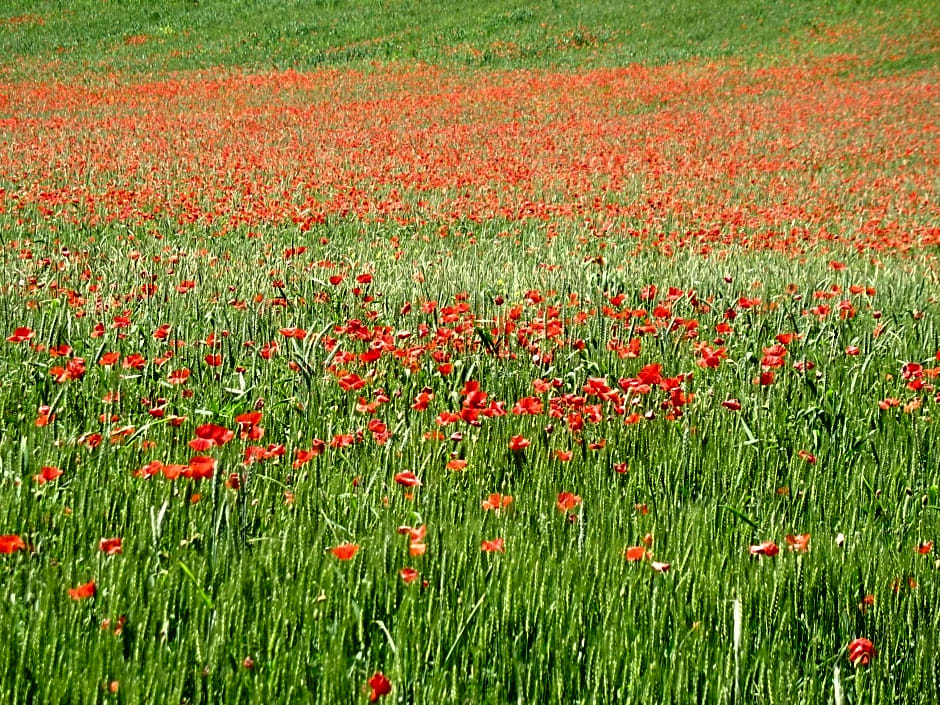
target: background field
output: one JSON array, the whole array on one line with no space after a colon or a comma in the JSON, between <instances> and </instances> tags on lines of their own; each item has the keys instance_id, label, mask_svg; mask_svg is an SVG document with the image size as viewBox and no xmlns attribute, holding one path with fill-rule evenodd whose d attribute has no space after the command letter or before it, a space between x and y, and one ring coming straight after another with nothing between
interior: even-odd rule
<instances>
[{"instance_id":1,"label":"background field","mask_svg":"<svg viewBox=\"0 0 940 705\"><path fill-rule=\"evenodd\" d=\"M449 8L411 3L38 2L14 2L0 9L0 369L0 701L15 703L368 702L372 674L385 673L392 686L381 702L936 703L940 697L940 432L940 266L938 8L916 2L670 3L468 3ZM850 642L871 639L870 663L850 659Z\"/></svg>"},{"instance_id":2,"label":"background field","mask_svg":"<svg viewBox=\"0 0 940 705\"><path fill-rule=\"evenodd\" d=\"M311 68L381 61L418 61L462 67L564 66L572 68L681 61L696 57L729 57L768 62L820 54L858 53L893 71L936 65L940 16L936 4L896 0L853 1L787 0L773 3L745 0L664 3L653 0L583 3L564 0L511 3L492 0L470 3L431 3L403 0L364 4L345 0L254 2L172 0L156 5L123 0L73 2L9 0L0 17L0 55L10 67L59 72L129 70L146 72L211 67L223 65L253 68Z\"/></svg>"}]
</instances>

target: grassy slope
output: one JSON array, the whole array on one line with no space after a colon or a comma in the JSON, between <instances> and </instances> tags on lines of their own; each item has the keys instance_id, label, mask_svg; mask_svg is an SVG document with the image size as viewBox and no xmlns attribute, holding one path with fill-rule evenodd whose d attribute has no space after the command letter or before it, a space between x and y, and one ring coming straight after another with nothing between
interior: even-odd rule
<instances>
[{"instance_id":1,"label":"grassy slope","mask_svg":"<svg viewBox=\"0 0 940 705\"><path fill-rule=\"evenodd\" d=\"M940 13L936 4L904 0L878 0L874 2L820 1L707 0L699 3L665 3L655 0L586 3L562 1L452 3L446 8L419 0L392 0L381 3L285 0L279 2L171 1L154 6L150 3L90 0L67 2L11 0L0 11L0 17L20 19L0 24L0 54L13 66L26 56L33 62L61 62L67 71L110 68L140 70L179 69L224 64L264 68L272 65L304 67L365 61L413 60L486 66L620 64L632 62L667 62L696 57L780 55L798 56L810 52L871 52L888 47L886 62L922 66L935 61ZM144 44L127 43L129 37L147 36Z\"/></svg>"}]
</instances>

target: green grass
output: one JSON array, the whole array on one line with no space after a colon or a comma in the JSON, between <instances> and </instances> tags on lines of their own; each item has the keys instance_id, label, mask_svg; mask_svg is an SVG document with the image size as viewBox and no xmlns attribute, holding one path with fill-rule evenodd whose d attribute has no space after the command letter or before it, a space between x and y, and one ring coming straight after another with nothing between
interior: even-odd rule
<instances>
[{"instance_id":1,"label":"green grass","mask_svg":"<svg viewBox=\"0 0 940 705\"><path fill-rule=\"evenodd\" d=\"M867 2L820 0L767 3L760 0L712 0L694 4L657 1L579 3L563 0L509 3L502 1L442 4L403 0L363 5L346 0L258 2L191 1L173 0L160 4L91 0L68 2L10 0L0 12L0 55L9 69L49 72L118 71L146 72L230 65L262 69L273 66L298 68L394 61L413 61L489 67L615 65L680 61L694 58L787 56L791 58L820 53L857 53L875 56L879 67L898 70L933 65L937 59L937 32L940 16L935 4L898 0ZM3 24L2 18L22 18L19 22ZM140 44L132 43L135 36L146 40Z\"/></svg>"},{"instance_id":2,"label":"green grass","mask_svg":"<svg viewBox=\"0 0 940 705\"><path fill-rule=\"evenodd\" d=\"M10 344L2 361L2 527L19 529L37 552L3 557L1 692L6 702L360 702L359 688L376 669L392 678L394 702L754 702L829 702L834 665L840 667L847 702L932 702L937 686L938 582L934 556L916 555L918 542L940 535L940 444L931 400L918 412L881 411L876 402L900 389L899 366L940 348L937 303L926 293L923 269L876 268L856 257L838 274L816 259L804 265L777 256L623 258L628 244L610 243L605 269L571 260L574 230L528 256L484 227L475 246L460 240L429 242L401 231L407 262L374 245L394 232L332 225L312 234L309 251L285 266L279 253L296 242L291 233L267 232L262 241L207 239L196 230L174 235L173 251L212 254L159 265L161 283L195 277L193 293L120 304L134 310L126 338L90 339L92 318L72 320L54 296L25 293L14 281L34 268L4 259L3 329L29 324L47 345L68 340L90 368L84 379L56 386L42 356ZM494 291L514 305L528 289L572 291L599 303L605 290L626 292L628 306L642 306L638 288L649 283L690 287L715 302L711 313L697 314L680 300L674 315L694 315L709 329L740 292L775 304L736 318L727 361L719 370L700 370L679 334L646 337L640 360L621 360L603 349L610 323L592 317L575 331L588 347L567 352L551 368L539 370L525 357L499 362L481 348L458 357L452 377L437 376L429 359L410 375L393 359L377 363L375 383L393 396L379 414L395 431L391 443L328 451L296 472L288 466L294 447L364 426L365 419L322 367L328 353L314 345L287 346L267 365L239 342L278 340L277 327L294 323L315 331L378 310L381 323L412 330L425 315L398 315L402 303L430 296L444 304L463 291L480 318L495 318ZM683 419L625 426L619 417L585 429L584 441L608 440L599 452L572 444L562 421L546 436L545 419L510 416L467 427L460 443L424 441L437 408L454 408L466 378L507 403L531 393L531 378L560 376L573 393L591 376L624 377L650 361L663 361L669 374L695 370L694 399ZM150 457L186 462L193 425L207 420L227 426L263 398L265 440L289 447L285 460L242 466L238 439L213 453L221 463L214 479L201 484L131 476ZM267 270L277 266L291 301L321 288L303 265L324 259L372 264L381 303L369 306L340 290L327 305L234 309L227 302L271 291ZM795 282L803 293L860 282L874 287L889 331L874 339L871 312L818 320L785 288ZM808 356L819 371L806 379L788 369L766 390L752 385L760 352L778 332L794 330L805 337L790 347L791 362ZM166 349L149 332L167 321L188 345L162 369L149 364L137 375L94 365L104 349L155 357ZM134 277L117 231L103 231L94 257L102 291L119 296ZM761 559L748 556L749 544L811 532L811 551ZM650 532L656 559L672 562L666 575L623 560L623 550ZM146 416L138 398L159 396L188 421L179 431ZM54 247L33 243L34 261L87 247L86 232L64 229ZM858 635L872 638L880 653L868 669L847 664L845 645ZM228 331L218 375L199 363L207 333ZM741 600L744 622L738 691L733 679L732 601ZM401 525L428 525L426 556L409 559ZM391 476L412 468L425 483L408 502ZM190 399L164 381L170 367L192 367ZM502 517L481 511L480 502L492 491L515 496ZM573 524L553 506L561 490L584 498ZM98 596L77 604L64 589L95 578ZM48 463L66 471L56 482L37 488L29 477ZM34 428L35 408L56 398L54 427ZM362 545L352 562L340 563L326 549L349 540ZM124 554L106 558L96 547L100 537L124 536ZM438 396L427 413L409 410L416 393L429 384ZM128 443L109 445L107 432L128 422L139 429ZM83 287L80 267L69 267L56 278L61 288ZM430 585L403 585L396 571L413 564ZM137 240L143 262L164 255L161 241ZM505 537L506 555L480 553L481 539ZM76 443L78 435L98 429L106 438L95 451ZM98 628L103 618L128 620L119 638ZM533 440L522 457L506 450L515 433ZM470 463L462 473L444 469L451 449ZM549 455L555 446L576 450L568 465ZM741 398L743 410L733 414L717 404L727 398ZM224 487L228 473L242 472L242 490ZM424 262L425 283L412 281L413 262ZM857 605L870 592L877 602L864 616ZM287 369L290 358L308 365L312 375ZM99 399L117 389L123 401L109 406ZM813 466L795 456L803 448L818 456ZM97 414L113 411L123 418L101 425ZM852 342L863 348L857 359L841 352ZM117 697L103 691L112 679L121 683ZM539 232L523 227L519 237L539 241ZM142 438L157 444L150 452L136 449ZM611 466L623 460L631 469L621 476ZM28 314L23 301L44 301ZM521 320L539 320L536 306ZM551 273L536 263L562 264Z\"/></svg>"}]
</instances>

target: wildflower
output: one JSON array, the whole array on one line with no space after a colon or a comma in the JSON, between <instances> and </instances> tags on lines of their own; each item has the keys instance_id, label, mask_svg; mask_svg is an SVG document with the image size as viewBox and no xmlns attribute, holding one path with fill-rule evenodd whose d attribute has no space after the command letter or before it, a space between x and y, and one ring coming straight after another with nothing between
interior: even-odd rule
<instances>
[{"instance_id":1,"label":"wildflower","mask_svg":"<svg viewBox=\"0 0 940 705\"><path fill-rule=\"evenodd\" d=\"M848 644L849 661L855 665L867 666L871 660L877 653L872 642L868 638L861 637L855 639Z\"/></svg>"},{"instance_id":2,"label":"wildflower","mask_svg":"<svg viewBox=\"0 0 940 705\"><path fill-rule=\"evenodd\" d=\"M484 540L481 544L481 550L484 552L505 552L504 543L504 539L500 538L496 538L491 540Z\"/></svg>"},{"instance_id":3,"label":"wildflower","mask_svg":"<svg viewBox=\"0 0 940 705\"><path fill-rule=\"evenodd\" d=\"M196 439L191 440L189 444L192 449L198 451L205 451L215 446L220 446L230 441L234 436L234 432L224 427L213 424L203 424L195 429Z\"/></svg>"},{"instance_id":4,"label":"wildflower","mask_svg":"<svg viewBox=\"0 0 940 705\"><path fill-rule=\"evenodd\" d=\"M28 341L33 337L34 333L29 327L17 327L11 336L7 337L6 341L13 343L20 343Z\"/></svg>"},{"instance_id":5,"label":"wildflower","mask_svg":"<svg viewBox=\"0 0 940 705\"><path fill-rule=\"evenodd\" d=\"M119 536L114 538L102 538L99 543L100 550L110 556L120 554L122 553L122 540Z\"/></svg>"},{"instance_id":6,"label":"wildflower","mask_svg":"<svg viewBox=\"0 0 940 705\"><path fill-rule=\"evenodd\" d=\"M207 456L194 456L186 467L182 471L182 475L190 479L209 479L213 476L216 465L215 459Z\"/></svg>"},{"instance_id":7,"label":"wildflower","mask_svg":"<svg viewBox=\"0 0 940 705\"><path fill-rule=\"evenodd\" d=\"M183 368L171 372L167 379L167 383L175 385L180 385L186 382L190 375L189 369ZM129 360L126 358L125 363Z\"/></svg>"},{"instance_id":8,"label":"wildflower","mask_svg":"<svg viewBox=\"0 0 940 705\"><path fill-rule=\"evenodd\" d=\"M26 550L26 545L22 538L18 535L12 534L0 535L0 554L12 554L22 550Z\"/></svg>"},{"instance_id":9,"label":"wildflower","mask_svg":"<svg viewBox=\"0 0 940 705\"><path fill-rule=\"evenodd\" d=\"M809 550L809 542L811 535L807 533L808 534L794 535L786 535L785 540L789 550L804 553Z\"/></svg>"},{"instance_id":10,"label":"wildflower","mask_svg":"<svg viewBox=\"0 0 940 705\"><path fill-rule=\"evenodd\" d=\"M766 556L771 557L776 556L779 552L779 548L773 541L769 541L755 545L752 545L749 550L752 556Z\"/></svg>"},{"instance_id":11,"label":"wildflower","mask_svg":"<svg viewBox=\"0 0 940 705\"><path fill-rule=\"evenodd\" d=\"M391 682L382 672L377 672L369 679L368 684L371 689L369 701L374 703L381 697L385 696L391 692Z\"/></svg>"},{"instance_id":12,"label":"wildflower","mask_svg":"<svg viewBox=\"0 0 940 705\"><path fill-rule=\"evenodd\" d=\"M359 546L356 544L348 543L344 543L331 548L330 551L335 557L341 561L347 561L352 559L359 550Z\"/></svg>"},{"instance_id":13,"label":"wildflower","mask_svg":"<svg viewBox=\"0 0 940 705\"><path fill-rule=\"evenodd\" d=\"M92 597L96 594L96 585L94 579L85 584L72 588L68 589L68 596L74 600L83 600Z\"/></svg>"},{"instance_id":14,"label":"wildflower","mask_svg":"<svg viewBox=\"0 0 940 705\"><path fill-rule=\"evenodd\" d=\"M54 481L63 474L62 470L53 466L43 466L40 473L33 476L33 480L36 484L41 485Z\"/></svg>"},{"instance_id":15,"label":"wildflower","mask_svg":"<svg viewBox=\"0 0 940 705\"><path fill-rule=\"evenodd\" d=\"M510 439L509 446L510 451L515 452L520 452L530 445L530 441L522 436L520 435L515 435Z\"/></svg>"},{"instance_id":16,"label":"wildflower","mask_svg":"<svg viewBox=\"0 0 940 705\"><path fill-rule=\"evenodd\" d=\"M556 506L560 512L566 512L581 504L582 500L580 496L567 492L562 492L557 495Z\"/></svg>"},{"instance_id":17,"label":"wildflower","mask_svg":"<svg viewBox=\"0 0 940 705\"><path fill-rule=\"evenodd\" d=\"M408 488L413 487L419 487L423 484L412 471L403 471L398 473L394 476L394 480L396 483Z\"/></svg>"},{"instance_id":18,"label":"wildflower","mask_svg":"<svg viewBox=\"0 0 940 705\"><path fill-rule=\"evenodd\" d=\"M497 511L510 505L513 501L513 497L509 495L502 495L497 493L493 493L488 496L486 500L483 501L481 506L484 511Z\"/></svg>"}]
</instances>

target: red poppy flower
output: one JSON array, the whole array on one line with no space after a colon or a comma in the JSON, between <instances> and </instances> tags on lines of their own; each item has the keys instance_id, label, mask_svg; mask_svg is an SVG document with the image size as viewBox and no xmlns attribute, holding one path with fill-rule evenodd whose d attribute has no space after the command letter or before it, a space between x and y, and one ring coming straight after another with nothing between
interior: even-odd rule
<instances>
[{"instance_id":1,"label":"red poppy flower","mask_svg":"<svg viewBox=\"0 0 940 705\"><path fill-rule=\"evenodd\" d=\"M394 477L394 481L399 484L405 487L419 487L423 484L412 471L405 471L397 473Z\"/></svg>"},{"instance_id":2,"label":"red poppy flower","mask_svg":"<svg viewBox=\"0 0 940 705\"><path fill-rule=\"evenodd\" d=\"M918 544L917 552L922 555L926 555L930 553L934 547L933 541L925 541Z\"/></svg>"},{"instance_id":3,"label":"red poppy flower","mask_svg":"<svg viewBox=\"0 0 940 705\"><path fill-rule=\"evenodd\" d=\"M413 557L424 555L426 552L427 548L425 543L421 541L412 541L409 545L409 555Z\"/></svg>"},{"instance_id":4,"label":"red poppy flower","mask_svg":"<svg viewBox=\"0 0 940 705\"><path fill-rule=\"evenodd\" d=\"M109 555L116 555L122 553L122 540L119 536L114 538L102 538L99 543L99 549Z\"/></svg>"},{"instance_id":5,"label":"red poppy flower","mask_svg":"<svg viewBox=\"0 0 940 705\"><path fill-rule=\"evenodd\" d=\"M58 366L54 367L49 370L50 374L56 378L56 382L61 384L71 380L77 380L82 378L86 372L85 361L83 358L76 357L68 360L65 367Z\"/></svg>"},{"instance_id":6,"label":"red poppy flower","mask_svg":"<svg viewBox=\"0 0 940 705\"><path fill-rule=\"evenodd\" d=\"M556 506L560 512L566 512L581 504L582 500L580 496L567 492L562 492L557 495Z\"/></svg>"},{"instance_id":7,"label":"red poppy flower","mask_svg":"<svg viewBox=\"0 0 940 705\"><path fill-rule=\"evenodd\" d=\"M290 338L294 338L299 340L303 340L307 334L306 330L294 327L288 328L281 328L280 333L285 337Z\"/></svg>"},{"instance_id":8,"label":"red poppy flower","mask_svg":"<svg viewBox=\"0 0 940 705\"><path fill-rule=\"evenodd\" d=\"M22 550L26 550L26 545L22 538L18 535L12 534L7 535L0 535L0 554L12 554Z\"/></svg>"},{"instance_id":9,"label":"red poppy flower","mask_svg":"<svg viewBox=\"0 0 940 705\"><path fill-rule=\"evenodd\" d=\"M147 360L140 353L134 353L125 357L122 363L122 367L125 369L142 369L146 364Z\"/></svg>"},{"instance_id":10,"label":"red poppy flower","mask_svg":"<svg viewBox=\"0 0 940 705\"><path fill-rule=\"evenodd\" d=\"M520 452L530 445L530 441L522 436L520 435L515 435L510 439L509 448L512 452Z\"/></svg>"},{"instance_id":11,"label":"red poppy flower","mask_svg":"<svg viewBox=\"0 0 940 705\"><path fill-rule=\"evenodd\" d=\"M64 473L63 471L56 467L52 466L43 466L40 473L33 476L33 481L37 484L42 485L55 480Z\"/></svg>"},{"instance_id":12,"label":"red poppy flower","mask_svg":"<svg viewBox=\"0 0 940 705\"><path fill-rule=\"evenodd\" d=\"M38 409L37 417L34 422L35 427L45 427L56 418L55 414L51 413L51 407L42 404Z\"/></svg>"},{"instance_id":13,"label":"red poppy flower","mask_svg":"<svg viewBox=\"0 0 940 705\"><path fill-rule=\"evenodd\" d=\"M875 604L875 598L874 594L869 593L864 596L858 606L859 611L863 614L867 614L869 608Z\"/></svg>"},{"instance_id":14,"label":"red poppy flower","mask_svg":"<svg viewBox=\"0 0 940 705\"><path fill-rule=\"evenodd\" d=\"M270 359L279 351L279 345L276 341L272 341L262 346L259 350L259 356L263 359Z\"/></svg>"},{"instance_id":15,"label":"red poppy flower","mask_svg":"<svg viewBox=\"0 0 940 705\"><path fill-rule=\"evenodd\" d=\"M116 352L109 352L101 355L99 359L99 365L104 367L108 367L113 365L117 363L120 358L120 353Z\"/></svg>"},{"instance_id":16,"label":"red poppy flower","mask_svg":"<svg viewBox=\"0 0 940 705\"><path fill-rule=\"evenodd\" d=\"M160 466L160 470L166 479L173 481L184 475L184 473L191 473L185 476L189 477L193 474L188 465L178 464L169 464Z\"/></svg>"},{"instance_id":17,"label":"red poppy flower","mask_svg":"<svg viewBox=\"0 0 940 705\"><path fill-rule=\"evenodd\" d=\"M855 639L848 644L849 658L850 662L857 666L860 665L867 666L877 653L872 642L866 638L863 637Z\"/></svg>"},{"instance_id":18,"label":"red poppy flower","mask_svg":"<svg viewBox=\"0 0 940 705\"><path fill-rule=\"evenodd\" d=\"M634 546L628 548L625 552L625 559L629 562L634 562L646 559L650 555L645 546Z\"/></svg>"},{"instance_id":19,"label":"red poppy flower","mask_svg":"<svg viewBox=\"0 0 940 705\"><path fill-rule=\"evenodd\" d=\"M198 447L194 446L191 440L190 445L196 450L206 450L214 445L223 445L231 440L234 436L234 432L227 428L210 423L201 425L194 430L197 437L197 441L209 441L208 447ZM197 445L204 445L197 442Z\"/></svg>"},{"instance_id":20,"label":"red poppy flower","mask_svg":"<svg viewBox=\"0 0 940 705\"><path fill-rule=\"evenodd\" d=\"M68 596L74 600L83 600L91 597L96 594L96 585L94 579L85 584L72 588L68 589Z\"/></svg>"},{"instance_id":21,"label":"red poppy flower","mask_svg":"<svg viewBox=\"0 0 940 705\"><path fill-rule=\"evenodd\" d=\"M406 567L399 570L400 579L407 584L413 583L419 576L419 572L415 569L410 567Z\"/></svg>"},{"instance_id":22,"label":"red poppy flower","mask_svg":"<svg viewBox=\"0 0 940 705\"><path fill-rule=\"evenodd\" d=\"M489 495L487 499L482 502L482 509L485 511L497 511L510 505L513 501L513 497L509 495L503 495L496 493L494 493Z\"/></svg>"},{"instance_id":23,"label":"red poppy flower","mask_svg":"<svg viewBox=\"0 0 940 705\"><path fill-rule=\"evenodd\" d=\"M542 413L544 408L542 402L536 397L528 396L519 400L512 409L512 413L516 415L538 415Z\"/></svg>"},{"instance_id":24,"label":"red poppy flower","mask_svg":"<svg viewBox=\"0 0 940 705\"><path fill-rule=\"evenodd\" d=\"M397 533L408 536L410 542L419 542L423 540L426 535L427 528L425 524L417 527L412 527L404 525L397 528Z\"/></svg>"},{"instance_id":25,"label":"red poppy flower","mask_svg":"<svg viewBox=\"0 0 940 705\"><path fill-rule=\"evenodd\" d=\"M335 434L330 443L331 447L336 448L342 448L351 447L355 442L355 437L351 434Z\"/></svg>"},{"instance_id":26,"label":"red poppy flower","mask_svg":"<svg viewBox=\"0 0 940 705\"><path fill-rule=\"evenodd\" d=\"M806 553L809 549L809 542L812 535L808 534L794 535L786 535L785 540L790 551Z\"/></svg>"},{"instance_id":27,"label":"red poppy flower","mask_svg":"<svg viewBox=\"0 0 940 705\"><path fill-rule=\"evenodd\" d=\"M244 429L244 428L256 425L261 422L262 416L262 412L257 410L245 412L236 416L234 420Z\"/></svg>"},{"instance_id":28,"label":"red poppy flower","mask_svg":"<svg viewBox=\"0 0 940 705\"><path fill-rule=\"evenodd\" d=\"M774 380L774 373L772 370L762 371L758 378L757 376L752 383L762 386L767 386L773 384Z\"/></svg>"},{"instance_id":29,"label":"red poppy flower","mask_svg":"<svg viewBox=\"0 0 940 705\"><path fill-rule=\"evenodd\" d=\"M359 546L357 544L345 543L336 546L330 549L331 553L338 559L341 561L347 561L352 559L359 550Z\"/></svg>"},{"instance_id":30,"label":"red poppy flower","mask_svg":"<svg viewBox=\"0 0 940 705\"><path fill-rule=\"evenodd\" d=\"M391 692L391 682L382 672L377 672L367 681L371 689L369 698L370 702L375 702L381 697L385 696Z\"/></svg>"},{"instance_id":31,"label":"red poppy flower","mask_svg":"<svg viewBox=\"0 0 940 705\"><path fill-rule=\"evenodd\" d=\"M6 341L13 343L20 343L28 341L33 337L34 333L29 327L17 327L11 336L7 337Z\"/></svg>"},{"instance_id":32,"label":"red poppy flower","mask_svg":"<svg viewBox=\"0 0 940 705\"><path fill-rule=\"evenodd\" d=\"M481 544L481 550L484 552L505 552L504 539L500 538L496 538L491 540L484 540Z\"/></svg>"},{"instance_id":33,"label":"red poppy flower","mask_svg":"<svg viewBox=\"0 0 940 705\"><path fill-rule=\"evenodd\" d=\"M466 469L468 462L464 459L451 459L447 464L447 468L453 471L460 471Z\"/></svg>"},{"instance_id":34,"label":"red poppy flower","mask_svg":"<svg viewBox=\"0 0 940 705\"><path fill-rule=\"evenodd\" d=\"M298 469L318 455L318 453L313 450L300 449L296 449L295 454L295 459L292 464L293 469Z\"/></svg>"},{"instance_id":35,"label":"red poppy flower","mask_svg":"<svg viewBox=\"0 0 940 705\"><path fill-rule=\"evenodd\" d=\"M805 450L801 450L796 454L799 458L810 464L815 464L817 461L816 457L811 453Z\"/></svg>"},{"instance_id":36,"label":"red poppy flower","mask_svg":"<svg viewBox=\"0 0 940 705\"><path fill-rule=\"evenodd\" d=\"M189 447L196 452L204 452L209 450L216 445L211 439L196 438L188 442Z\"/></svg>"},{"instance_id":37,"label":"red poppy flower","mask_svg":"<svg viewBox=\"0 0 940 705\"><path fill-rule=\"evenodd\" d=\"M185 369L174 370L167 378L167 382L174 385L180 385L186 382L190 375L189 369L183 368ZM128 361L125 358L125 363Z\"/></svg>"},{"instance_id":38,"label":"red poppy flower","mask_svg":"<svg viewBox=\"0 0 940 705\"><path fill-rule=\"evenodd\" d=\"M776 556L779 552L779 548L773 541L768 541L763 543L751 546L749 550L752 556L766 556L771 557Z\"/></svg>"},{"instance_id":39,"label":"red poppy flower","mask_svg":"<svg viewBox=\"0 0 940 705\"><path fill-rule=\"evenodd\" d=\"M190 479L211 479L216 466L216 459L206 456L194 456L190 461L188 466L182 471L182 475Z\"/></svg>"}]
</instances>

